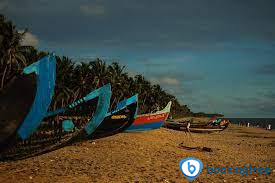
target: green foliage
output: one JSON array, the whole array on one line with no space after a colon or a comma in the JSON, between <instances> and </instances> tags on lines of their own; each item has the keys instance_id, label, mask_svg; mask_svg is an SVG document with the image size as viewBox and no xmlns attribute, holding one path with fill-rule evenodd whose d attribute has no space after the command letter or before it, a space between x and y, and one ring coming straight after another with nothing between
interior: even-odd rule
<instances>
[{"instance_id":1,"label":"green foliage","mask_svg":"<svg viewBox=\"0 0 275 183\"><path fill-rule=\"evenodd\" d=\"M52 109L66 105L77 99L81 98L93 90L102 86L105 84L110 83L112 87L111 109L114 109L117 103L122 100L138 93L139 95L139 113L146 113L155 111L156 109L160 109L166 106L169 101L173 101L172 114L178 117L180 116L176 114L186 115L190 115L191 111L186 105L182 106L173 95L167 93L158 85L153 85L141 75L137 75L131 78L125 70L125 66L120 66L118 63L114 62L112 64L108 65L102 60L98 58L87 62L81 62L76 65L73 61L66 57L57 57L57 80L54 98L53 100Z\"/></svg>"},{"instance_id":2,"label":"green foliage","mask_svg":"<svg viewBox=\"0 0 275 183\"><path fill-rule=\"evenodd\" d=\"M25 51L25 47L20 45L20 41L25 33L26 32L20 33L17 31L15 26L13 25L11 21L7 21L5 17L2 15L0 15L0 72L0 91L4 88L6 84L7 84L13 79L16 74L20 73L22 69L26 66L26 59L24 56L23 52Z\"/></svg>"},{"instance_id":3,"label":"green foliage","mask_svg":"<svg viewBox=\"0 0 275 183\"><path fill-rule=\"evenodd\" d=\"M191 116L197 117L222 117L225 115L219 114L214 114L216 113L212 114L208 114L201 112L197 112L199 113L192 113L194 114Z\"/></svg>"}]
</instances>

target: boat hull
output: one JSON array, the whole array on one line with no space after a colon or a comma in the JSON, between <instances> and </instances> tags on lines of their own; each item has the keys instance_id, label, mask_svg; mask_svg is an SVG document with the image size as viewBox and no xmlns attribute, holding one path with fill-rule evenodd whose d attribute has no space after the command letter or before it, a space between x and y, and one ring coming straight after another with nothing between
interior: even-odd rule
<instances>
[{"instance_id":1,"label":"boat hull","mask_svg":"<svg viewBox=\"0 0 275 183\"><path fill-rule=\"evenodd\" d=\"M151 130L158 129L163 125L164 121L159 121L161 122L156 122L144 124L136 125L131 126L130 128L125 131L127 132L135 132L142 131Z\"/></svg>"},{"instance_id":2,"label":"boat hull","mask_svg":"<svg viewBox=\"0 0 275 183\"><path fill-rule=\"evenodd\" d=\"M107 115L103 121L98 127L94 133L92 134L91 139L96 139L111 136L124 131L132 125L134 121L136 116L137 106L137 95L130 98L122 102L126 105L120 107L120 109L118 109Z\"/></svg>"},{"instance_id":3,"label":"boat hull","mask_svg":"<svg viewBox=\"0 0 275 183\"><path fill-rule=\"evenodd\" d=\"M166 113L159 114L155 114L143 115L137 116L137 117L134 122L126 131L127 132L143 131L148 130L152 130L160 128L163 125L169 114L168 112L164 112Z\"/></svg>"},{"instance_id":4,"label":"boat hull","mask_svg":"<svg viewBox=\"0 0 275 183\"><path fill-rule=\"evenodd\" d=\"M22 159L43 154L52 151L81 140L87 139L89 134L94 132L94 130L88 131L87 130L88 125L93 126L95 130L97 126L99 126L103 119L101 121L101 115L105 116L107 112L109 107L111 94L111 90L110 85L105 85L89 94L81 99L72 103L68 107L51 112L48 112L48 115L43 120L38 128L28 139L24 140L20 139L18 136L3 149L0 154L0 159L5 160L11 160Z\"/></svg>"},{"instance_id":5,"label":"boat hull","mask_svg":"<svg viewBox=\"0 0 275 183\"><path fill-rule=\"evenodd\" d=\"M206 124L205 125L199 124L191 124L189 130L187 128L187 124L185 123L176 122L172 121L166 121L164 125L165 127L171 129L184 131L188 131L195 133L207 133L220 132L224 130L228 127L229 123L228 123L224 125L216 125L214 126Z\"/></svg>"},{"instance_id":6,"label":"boat hull","mask_svg":"<svg viewBox=\"0 0 275 183\"><path fill-rule=\"evenodd\" d=\"M22 123L29 111L32 105L33 101L35 97L36 89L36 80L34 75L29 75L25 76L20 76L16 78L12 85L6 88L0 95L0 121L0 144L4 145L6 141L14 135L14 134Z\"/></svg>"},{"instance_id":7,"label":"boat hull","mask_svg":"<svg viewBox=\"0 0 275 183\"><path fill-rule=\"evenodd\" d=\"M155 113L148 114L138 115L134 122L126 131L127 132L136 132L141 131L152 130L160 128L164 123L168 117L169 115L172 103L171 100L164 109Z\"/></svg>"}]
</instances>

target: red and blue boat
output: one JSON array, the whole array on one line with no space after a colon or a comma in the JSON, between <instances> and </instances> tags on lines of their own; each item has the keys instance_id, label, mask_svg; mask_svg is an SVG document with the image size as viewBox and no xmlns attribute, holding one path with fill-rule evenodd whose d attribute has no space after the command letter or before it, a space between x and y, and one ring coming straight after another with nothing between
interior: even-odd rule
<instances>
[{"instance_id":1,"label":"red and blue boat","mask_svg":"<svg viewBox=\"0 0 275 183\"><path fill-rule=\"evenodd\" d=\"M158 111L154 113L138 115L135 120L133 124L125 131L127 132L133 132L149 130L157 129L161 127L167 119L169 115L171 107L172 102L170 101L164 109L160 111Z\"/></svg>"}]
</instances>

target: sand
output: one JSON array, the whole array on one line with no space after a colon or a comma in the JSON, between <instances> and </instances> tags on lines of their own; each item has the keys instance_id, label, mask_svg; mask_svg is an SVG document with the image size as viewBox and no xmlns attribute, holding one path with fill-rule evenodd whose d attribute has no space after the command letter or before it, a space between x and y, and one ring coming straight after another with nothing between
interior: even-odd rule
<instances>
[{"instance_id":1,"label":"sand","mask_svg":"<svg viewBox=\"0 0 275 183\"><path fill-rule=\"evenodd\" d=\"M266 131L262 129L242 127L230 125L230 127L221 133L207 134L198 134L192 133L191 137L183 132L163 128L151 131L135 133L122 133L114 136L96 140L83 142L79 144L63 148L37 157L11 162L0 162L0 183L17 182L163 182L167 183L171 182L189 182L181 172L178 166L180 160L188 157L192 157L200 159L204 165L202 172L193 182L271 182L275 180L275 132ZM233 166L249 166L250 164L254 166L271 167L271 173L267 174L249 174L246 178L239 173L232 174L228 173L208 174L206 171L206 165L221 167L228 165ZM208 152L196 150L187 150L182 148L182 146L197 147L206 147L211 148L212 152Z\"/></svg>"}]
</instances>

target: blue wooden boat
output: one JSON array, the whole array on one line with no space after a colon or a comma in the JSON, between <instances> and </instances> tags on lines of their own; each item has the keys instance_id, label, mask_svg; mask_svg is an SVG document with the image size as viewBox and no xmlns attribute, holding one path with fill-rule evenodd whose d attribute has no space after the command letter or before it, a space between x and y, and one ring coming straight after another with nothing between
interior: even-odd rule
<instances>
[{"instance_id":1,"label":"blue wooden boat","mask_svg":"<svg viewBox=\"0 0 275 183\"><path fill-rule=\"evenodd\" d=\"M41 123L36 132L31 135L27 140L23 140L18 138L10 146L10 148L6 148L6 150L0 154L2 159L20 159L38 155L58 149L74 142L81 139L82 140L92 134L101 123L105 116L108 111L111 95L111 88L110 84L108 84L90 93L86 96L76 101L64 108L59 109L54 111L48 112L46 116ZM95 110L93 110L93 106L97 106Z\"/></svg>"},{"instance_id":2,"label":"blue wooden boat","mask_svg":"<svg viewBox=\"0 0 275 183\"><path fill-rule=\"evenodd\" d=\"M22 139L26 139L36 130L44 116L46 115L48 108L51 102L54 90L55 85L56 71L56 62L55 57L53 54L42 58L36 62L25 68L24 67L23 73L15 77L13 81L9 83L7 87L0 93L0 145L1 149L8 143L10 139L17 135Z\"/></svg>"},{"instance_id":3,"label":"blue wooden boat","mask_svg":"<svg viewBox=\"0 0 275 183\"><path fill-rule=\"evenodd\" d=\"M97 128L90 138L95 139L96 139L105 137L117 134L118 133L122 132L131 126L135 119L137 112L138 100L138 96L137 94L133 96L118 103L115 110L107 114L106 115L103 121Z\"/></svg>"}]
</instances>

